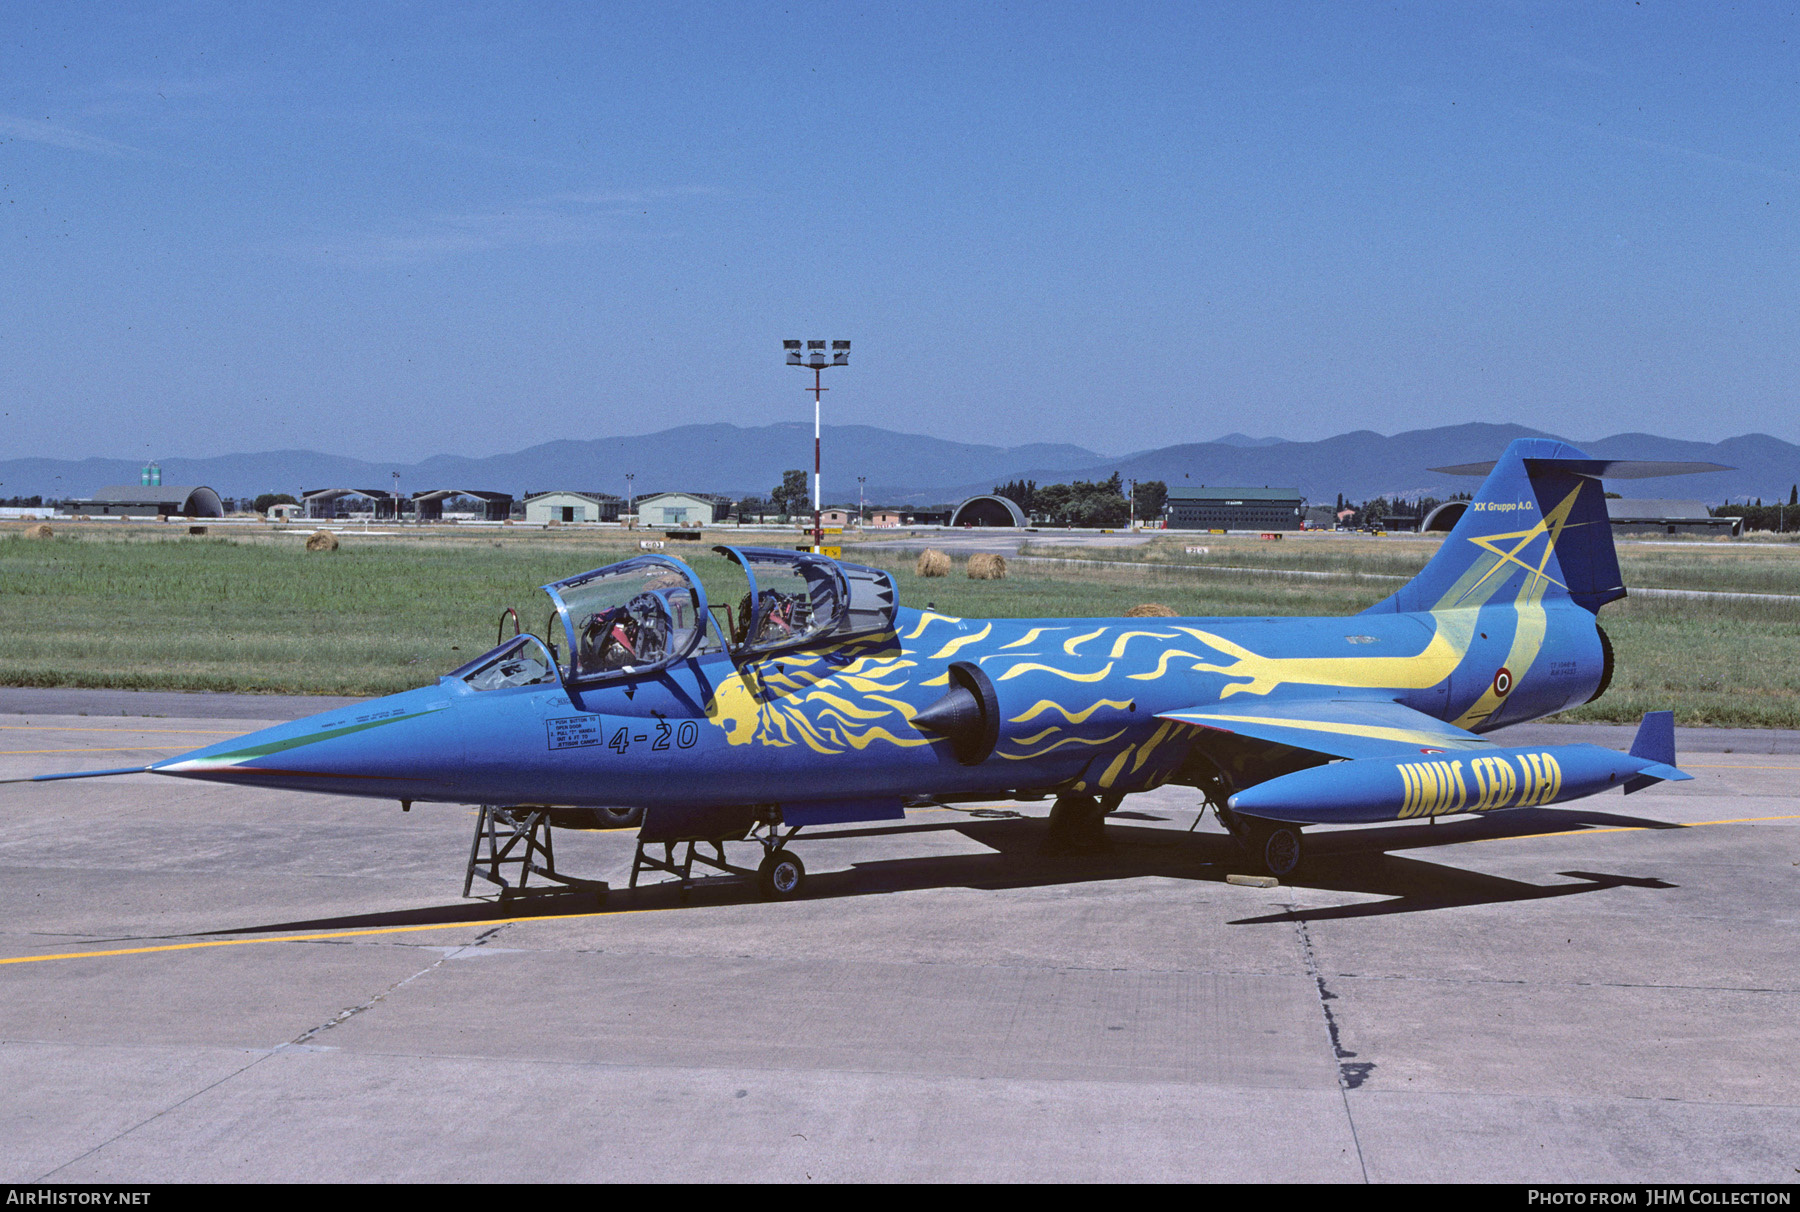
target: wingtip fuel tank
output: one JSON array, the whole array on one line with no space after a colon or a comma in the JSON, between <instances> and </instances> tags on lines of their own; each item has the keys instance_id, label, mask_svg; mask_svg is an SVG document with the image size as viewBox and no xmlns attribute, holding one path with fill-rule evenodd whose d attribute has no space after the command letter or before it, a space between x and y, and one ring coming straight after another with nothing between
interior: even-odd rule
<instances>
[{"instance_id":1,"label":"wingtip fuel tank","mask_svg":"<svg viewBox=\"0 0 1800 1212\"><path fill-rule=\"evenodd\" d=\"M1456 752L1424 752L1412 757L1334 762L1275 778L1231 795L1228 806L1239 814L1296 824L1369 823L1555 804L1588 796L1640 780L1672 781L1693 777L1666 762L1588 744L1503 748Z\"/></svg>"}]
</instances>

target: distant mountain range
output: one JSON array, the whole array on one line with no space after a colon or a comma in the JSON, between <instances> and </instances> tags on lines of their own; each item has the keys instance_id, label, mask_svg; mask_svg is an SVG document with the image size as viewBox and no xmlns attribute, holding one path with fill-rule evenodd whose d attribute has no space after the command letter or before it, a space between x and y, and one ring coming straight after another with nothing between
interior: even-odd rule
<instances>
[{"instance_id":1,"label":"distant mountain range","mask_svg":"<svg viewBox=\"0 0 1800 1212\"><path fill-rule=\"evenodd\" d=\"M1515 437L1556 436L1512 424L1470 423L1385 436L1362 430L1310 443L1232 434L1210 442L1173 446L1110 457L1074 445L1045 443L1006 447L970 444L864 426L827 426L823 438L826 495L835 501L856 501L860 474L868 502L924 504L962 499L1016 478L1048 483L1121 476L1193 485L1294 487L1312 501L1422 495L1444 496L1473 487L1474 481L1431 472L1430 467L1492 459ZM379 463L303 450L160 461L165 485L205 484L232 498L330 487L389 488L396 470L404 492L435 488L489 489L514 493L567 489L626 493L628 472L635 495L675 489L763 496L780 482L784 469L811 466L812 427L798 422L747 428L723 423L685 426L641 436L556 441L485 459L438 456L413 464ZM1735 471L1615 484L1627 496L1697 498L1716 503L1731 498L1785 496L1800 477L1800 447L1759 433L1706 444L1635 433L1576 444L1593 456L1718 462ZM138 483L140 464L96 458L80 460L0 459L0 496L88 497L104 486Z\"/></svg>"}]
</instances>

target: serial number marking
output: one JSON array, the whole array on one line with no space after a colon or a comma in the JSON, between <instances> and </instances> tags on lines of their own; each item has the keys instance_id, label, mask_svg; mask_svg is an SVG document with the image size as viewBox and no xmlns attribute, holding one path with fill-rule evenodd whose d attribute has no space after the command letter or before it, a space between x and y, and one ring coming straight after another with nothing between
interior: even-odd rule
<instances>
[{"instance_id":1,"label":"serial number marking","mask_svg":"<svg viewBox=\"0 0 1800 1212\"><path fill-rule=\"evenodd\" d=\"M649 743L652 751L666 751L672 748L691 749L697 745L700 733L698 721L685 720L675 724L659 719L654 724L654 733L634 733L628 725L618 724L609 732L602 716L592 715L546 719L547 747L550 751L602 747L624 754L634 743Z\"/></svg>"}]
</instances>

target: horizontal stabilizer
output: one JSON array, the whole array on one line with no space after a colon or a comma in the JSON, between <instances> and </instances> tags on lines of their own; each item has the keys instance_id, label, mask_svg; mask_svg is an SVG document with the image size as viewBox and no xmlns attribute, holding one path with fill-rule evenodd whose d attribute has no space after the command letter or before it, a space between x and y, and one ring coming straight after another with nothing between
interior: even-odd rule
<instances>
[{"instance_id":1,"label":"horizontal stabilizer","mask_svg":"<svg viewBox=\"0 0 1800 1212\"><path fill-rule=\"evenodd\" d=\"M1491 743L1472 733L1390 700L1303 699L1298 701L1222 703L1163 712L1157 717L1215 731L1235 734L1340 758L1405 757L1427 752L1492 748Z\"/></svg>"},{"instance_id":2,"label":"horizontal stabilizer","mask_svg":"<svg viewBox=\"0 0 1800 1212\"><path fill-rule=\"evenodd\" d=\"M1558 470L1581 476L1609 479L1641 479L1732 470L1729 466L1708 462L1647 461L1528 457L1524 461L1529 469ZM1498 464L1494 461L1429 468L1433 472L1463 476L1486 476Z\"/></svg>"}]
</instances>

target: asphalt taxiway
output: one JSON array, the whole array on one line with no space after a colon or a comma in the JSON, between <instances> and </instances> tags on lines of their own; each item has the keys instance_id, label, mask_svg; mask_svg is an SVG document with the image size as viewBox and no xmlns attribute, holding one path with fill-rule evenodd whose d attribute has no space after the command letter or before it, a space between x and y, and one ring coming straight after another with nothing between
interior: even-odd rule
<instances>
[{"instance_id":1,"label":"asphalt taxiway","mask_svg":"<svg viewBox=\"0 0 1800 1212\"><path fill-rule=\"evenodd\" d=\"M510 907L459 898L474 810L235 789L148 776L0 788L8 828L0 844L0 1178L13 1182L272 1180L1166 1180L1794 1182L1800 1165L1800 757L1791 734L1684 734L1681 760L1695 782L1487 818L1310 832L1310 868L1290 886L1260 889L1225 882L1246 865L1187 790L1132 797L1109 823L1110 853L1078 859L1039 856L1046 804L1001 806L1021 816L926 809L893 826L832 828L796 845L812 876L804 900L766 905L742 882L624 890L634 843L629 832L557 832L559 864L615 884L602 909L570 896ZM28 700L14 695L0 713L0 777L143 762L250 730L257 721L187 695L146 717L144 700ZM264 718L287 718L308 705L265 700Z\"/></svg>"}]
</instances>

